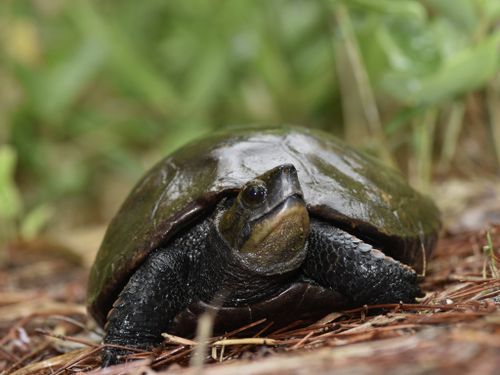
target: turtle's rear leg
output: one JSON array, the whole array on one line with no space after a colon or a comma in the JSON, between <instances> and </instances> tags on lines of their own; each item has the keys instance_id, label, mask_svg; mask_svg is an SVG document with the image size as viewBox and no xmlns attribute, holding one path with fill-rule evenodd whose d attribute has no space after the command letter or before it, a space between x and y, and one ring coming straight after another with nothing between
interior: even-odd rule
<instances>
[{"instance_id":1,"label":"turtle's rear leg","mask_svg":"<svg viewBox=\"0 0 500 375\"><path fill-rule=\"evenodd\" d=\"M303 267L305 275L322 285L342 293L355 305L412 302L422 294L417 282L417 274L412 268L384 254L370 245L350 234L329 224L316 220L312 220L309 238L308 253Z\"/></svg>"}]
</instances>

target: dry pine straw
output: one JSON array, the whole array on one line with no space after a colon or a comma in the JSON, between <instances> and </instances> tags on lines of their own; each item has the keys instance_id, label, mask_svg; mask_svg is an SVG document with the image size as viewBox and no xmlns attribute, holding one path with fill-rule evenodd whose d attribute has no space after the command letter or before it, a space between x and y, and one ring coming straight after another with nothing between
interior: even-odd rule
<instances>
[{"instance_id":1,"label":"dry pine straw","mask_svg":"<svg viewBox=\"0 0 500 375\"><path fill-rule=\"evenodd\" d=\"M99 370L100 333L86 315L84 302L86 270L72 262L60 265L60 257L44 259L18 255L29 250L29 246L12 245L5 267L0 268L0 369L3 373L26 374L54 374L90 371L95 374L142 373L167 370L171 373L197 372L203 368L203 373L295 373L307 368L318 373L353 371L360 373L417 373L434 370L440 372L448 371L493 373L500 368L500 280L498 273L500 262L500 225L485 231L449 235L442 239L429 267L423 287L427 295L416 304L368 306L344 312L334 312L314 323L300 321L279 330L274 330L272 322L261 320L221 337L193 340L166 335L164 347L153 352L137 351L129 357L136 360L105 370ZM250 328L258 334L249 334Z\"/></svg>"}]
</instances>

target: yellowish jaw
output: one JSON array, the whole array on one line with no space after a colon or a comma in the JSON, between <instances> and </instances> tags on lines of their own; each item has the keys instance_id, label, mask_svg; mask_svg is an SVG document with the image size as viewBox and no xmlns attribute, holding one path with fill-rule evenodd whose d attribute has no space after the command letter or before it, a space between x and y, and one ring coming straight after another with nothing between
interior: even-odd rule
<instances>
[{"instance_id":1,"label":"yellowish jaw","mask_svg":"<svg viewBox=\"0 0 500 375\"><path fill-rule=\"evenodd\" d=\"M285 261L294 258L297 253L303 251L307 239L309 228L309 216L306 208L303 202L294 202L290 203L286 202L277 213L272 212L269 216L264 218L261 222L255 224L250 237L240 249L240 254L249 255L259 263L270 264L277 261Z\"/></svg>"}]
</instances>

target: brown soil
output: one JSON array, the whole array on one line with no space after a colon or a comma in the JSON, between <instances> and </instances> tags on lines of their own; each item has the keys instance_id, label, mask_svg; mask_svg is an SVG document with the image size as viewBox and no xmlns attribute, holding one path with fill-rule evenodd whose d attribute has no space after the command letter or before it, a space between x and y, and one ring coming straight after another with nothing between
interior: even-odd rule
<instances>
[{"instance_id":1,"label":"brown soil","mask_svg":"<svg viewBox=\"0 0 500 375\"><path fill-rule=\"evenodd\" d=\"M95 374L142 373L165 372L172 374L196 373L217 374L292 374L306 373L327 374L411 374L448 373L494 374L500 367L500 225L487 230L449 235L442 239L430 264L423 287L427 294L418 304L373 306L332 314L313 324L298 321L285 329L273 330L272 322L265 321L255 322L253 329L260 328L259 335L244 335L247 327L226 336L213 338L201 345L194 341L173 337L168 338L163 348L154 352L139 352L131 356L138 360L104 370L99 370L100 332L86 314L84 303L87 268L65 249L44 241L20 242L6 246L6 257L0 261L0 371L11 374L54 374L90 371Z\"/></svg>"}]
</instances>

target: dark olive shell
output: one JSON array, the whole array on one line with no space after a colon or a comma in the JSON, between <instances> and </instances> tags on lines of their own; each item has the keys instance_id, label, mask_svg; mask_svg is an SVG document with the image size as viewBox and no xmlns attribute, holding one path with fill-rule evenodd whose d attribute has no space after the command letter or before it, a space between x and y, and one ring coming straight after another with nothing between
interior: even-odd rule
<instances>
[{"instance_id":1,"label":"dark olive shell","mask_svg":"<svg viewBox=\"0 0 500 375\"><path fill-rule=\"evenodd\" d=\"M247 181L280 164L291 163L296 167L310 214L328 221L381 248L384 252L422 272L435 242L440 224L438 211L432 201L413 190L399 174L371 157L357 151L327 133L300 128L283 126L271 129L238 129L217 133L186 145L161 161L150 170L134 188L110 224L91 271L88 289L88 309L99 323L103 324L107 313L129 277L151 251L172 238L174 234L210 212L222 197L236 192Z\"/></svg>"}]
</instances>

